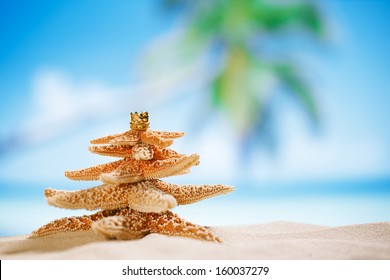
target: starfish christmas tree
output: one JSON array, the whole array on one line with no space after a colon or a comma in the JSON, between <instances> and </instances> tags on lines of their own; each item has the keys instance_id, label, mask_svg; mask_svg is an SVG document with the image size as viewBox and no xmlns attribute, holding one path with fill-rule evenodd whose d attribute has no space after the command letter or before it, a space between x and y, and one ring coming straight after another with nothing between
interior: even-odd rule
<instances>
[{"instance_id":1,"label":"starfish christmas tree","mask_svg":"<svg viewBox=\"0 0 390 280\"><path fill-rule=\"evenodd\" d=\"M53 221L33 232L31 237L40 237L62 232L70 232L92 230L96 233L110 239L135 239L140 238L150 233L159 233L168 235L189 237L212 241L220 241L220 237L216 236L210 229L184 220L169 210L175 206L194 203L206 198L228 193L234 190L232 186L218 185L180 185L168 183L158 179L170 176L189 173L191 167L199 164L199 156L195 154L189 155L180 154L168 148L176 138L182 137L185 133L179 132L169 132L157 131L149 129L149 120L147 112L137 113L131 113L130 130L123 133L106 136L91 141L90 151L97 154L122 158L120 160L80 170L65 172L65 176L74 180L101 180L104 184L92 188L76 191L70 191L50 189L45 189L45 196L49 205L70 209L101 210L95 214L76 217L64 218Z\"/></svg>"}]
</instances>

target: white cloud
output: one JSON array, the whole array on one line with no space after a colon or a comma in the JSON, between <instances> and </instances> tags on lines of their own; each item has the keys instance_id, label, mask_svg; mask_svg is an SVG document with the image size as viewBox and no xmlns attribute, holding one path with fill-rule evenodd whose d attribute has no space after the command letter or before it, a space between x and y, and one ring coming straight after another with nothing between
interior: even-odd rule
<instances>
[{"instance_id":1,"label":"white cloud","mask_svg":"<svg viewBox=\"0 0 390 280\"><path fill-rule=\"evenodd\" d=\"M34 112L23 124L22 131L28 131L32 143L49 139L74 127L86 120L106 116L112 114L116 108L117 99L129 92L127 88L115 88L109 87L97 82L76 83L67 75L62 72L53 70L45 70L38 73L34 79L33 88L33 104Z\"/></svg>"},{"instance_id":2,"label":"white cloud","mask_svg":"<svg viewBox=\"0 0 390 280\"><path fill-rule=\"evenodd\" d=\"M133 85L127 85L120 87L113 87L97 81L77 82L61 70L45 69L37 72L33 80L33 98L31 106L33 110L32 115L27 118L19 130L19 135L13 138L23 137L29 134L28 141L23 141L23 144L34 144L53 139L61 134L67 133L70 129L80 126L91 120L106 120L120 114L128 114L132 111L143 110L155 110L179 91L177 89L186 84L195 73L204 73L198 69L202 66L198 65L190 69L185 68L170 72L160 77L145 80Z\"/></svg>"}]
</instances>

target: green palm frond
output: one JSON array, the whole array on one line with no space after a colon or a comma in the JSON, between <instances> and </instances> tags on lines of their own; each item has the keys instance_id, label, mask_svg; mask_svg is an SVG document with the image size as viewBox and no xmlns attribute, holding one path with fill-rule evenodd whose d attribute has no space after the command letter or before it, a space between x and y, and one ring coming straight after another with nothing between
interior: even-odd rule
<instances>
[{"instance_id":1,"label":"green palm frond","mask_svg":"<svg viewBox=\"0 0 390 280\"><path fill-rule=\"evenodd\" d=\"M310 31L317 35L321 35L323 31L322 21L317 9L312 3L308 2L297 3L282 5L264 1L249 1L254 3L252 18L257 25L268 32L272 32L290 28L293 27L303 28L305 30Z\"/></svg>"},{"instance_id":2,"label":"green palm frond","mask_svg":"<svg viewBox=\"0 0 390 280\"><path fill-rule=\"evenodd\" d=\"M298 35L297 30L307 33L306 39L310 37L317 39L324 35L324 28L323 19L315 2L307 0L295 1L247 0L164 0L167 9L181 9L186 27L181 45L182 51L177 51L178 54L192 53L186 56L186 63L190 63L205 53L209 53L217 63L221 64L210 83L210 103L215 109L223 111L230 119L238 133L244 136L255 130L257 136L263 125L265 115L271 116L272 96L275 92L275 85L282 84L303 106L309 117L317 123L319 116L318 104L314 95L306 80L302 76L297 64L282 60L274 61L264 58L261 48L254 46L253 42L266 38L267 33L279 38L287 34Z\"/></svg>"},{"instance_id":3,"label":"green palm frond","mask_svg":"<svg viewBox=\"0 0 390 280\"><path fill-rule=\"evenodd\" d=\"M284 64L277 64L273 66L273 70L275 74L278 78L281 83L286 86L288 90L298 98L301 102L303 106L306 110L313 121L318 121L319 114L318 109L317 103L315 99L314 95L305 81L300 75L299 71L297 71L295 67L286 63Z\"/></svg>"}]
</instances>

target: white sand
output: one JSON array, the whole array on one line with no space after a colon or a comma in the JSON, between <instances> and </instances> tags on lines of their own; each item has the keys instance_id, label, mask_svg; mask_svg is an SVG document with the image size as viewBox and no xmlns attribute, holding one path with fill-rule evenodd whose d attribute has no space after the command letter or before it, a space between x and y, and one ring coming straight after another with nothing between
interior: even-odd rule
<instances>
[{"instance_id":1,"label":"white sand","mask_svg":"<svg viewBox=\"0 0 390 280\"><path fill-rule=\"evenodd\" d=\"M27 239L28 236L21 236L0 238L0 259L390 259L390 222L366 224L338 227L330 227L283 222L247 226L217 227L212 229L223 238L224 242L219 244L185 238L171 237L155 234L151 234L140 240L120 241L105 241L92 232L72 233L63 233L44 238L34 239Z\"/></svg>"}]
</instances>

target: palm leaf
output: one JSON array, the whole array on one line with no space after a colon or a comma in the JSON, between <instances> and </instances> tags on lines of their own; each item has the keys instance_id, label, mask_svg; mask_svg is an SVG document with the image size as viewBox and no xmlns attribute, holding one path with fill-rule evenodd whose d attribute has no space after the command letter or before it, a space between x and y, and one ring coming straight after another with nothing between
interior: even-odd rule
<instances>
[{"instance_id":1,"label":"palm leaf","mask_svg":"<svg viewBox=\"0 0 390 280\"><path fill-rule=\"evenodd\" d=\"M267 2L261 1L257 3L256 8L252 9L252 17L257 26L266 31L271 32L283 30L292 27L294 25L309 31L317 35L321 35L323 31L322 21L319 13L316 7L312 4L308 2L287 5L273 4Z\"/></svg>"},{"instance_id":2,"label":"palm leaf","mask_svg":"<svg viewBox=\"0 0 390 280\"><path fill-rule=\"evenodd\" d=\"M281 82L283 84L289 89L291 93L295 94L301 102L306 110L313 121L317 122L319 114L315 99L309 87L302 78L299 74L297 70L292 65L286 64L277 64L273 66L273 70Z\"/></svg>"}]
</instances>

